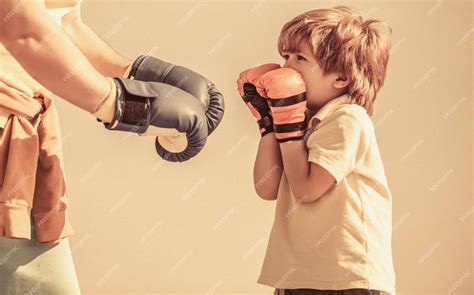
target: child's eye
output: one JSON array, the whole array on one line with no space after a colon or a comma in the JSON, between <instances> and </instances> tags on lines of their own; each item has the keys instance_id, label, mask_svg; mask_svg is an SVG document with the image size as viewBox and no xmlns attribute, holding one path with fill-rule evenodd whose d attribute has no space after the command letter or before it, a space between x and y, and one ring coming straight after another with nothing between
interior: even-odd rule
<instances>
[{"instance_id":1,"label":"child's eye","mask_svg":"<svg viewBox=\"0 0 474 295\"><path fill-rule=\"evenodd\" d=\"M300 60L306 60L303 56L299 55L297 55L297 59Z\"/></svg>"},{"instance_id":2,"label":"child's eye","mask_svg":"<svg viewBox=\"0 0 474 295\"><path fill-rule=\"evenodd\" d=\"M282 56L285 60L289 59L289 55L286 54Z\"/></svg>"}]
</instances>

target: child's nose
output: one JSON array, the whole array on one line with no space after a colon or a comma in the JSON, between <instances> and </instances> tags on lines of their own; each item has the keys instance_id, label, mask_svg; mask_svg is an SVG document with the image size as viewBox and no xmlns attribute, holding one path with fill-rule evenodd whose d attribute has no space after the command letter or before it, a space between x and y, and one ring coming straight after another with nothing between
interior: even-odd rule
<instances>
[{"instance_id":1,"label":"child's nose","mask_svg":"<svg viewBox=\"0 0 474 295\"><path fill-rule=\"evenodd\" d=\"M289 60L287 60L283 66L285 68L291 68L295 70L299 70L298 69L294 62Z\"/></svg>"},{"instance_id":2,"label":"child's nose","mask_svg":"<svg viewBox=\"0 0 474 295\"><path fill-rule=\"evenodd\" d=\"M286 68L293 68L293 61L292 63L291 59L287 59L284 64L283 67Z\"/></svg>"}]
</instances>

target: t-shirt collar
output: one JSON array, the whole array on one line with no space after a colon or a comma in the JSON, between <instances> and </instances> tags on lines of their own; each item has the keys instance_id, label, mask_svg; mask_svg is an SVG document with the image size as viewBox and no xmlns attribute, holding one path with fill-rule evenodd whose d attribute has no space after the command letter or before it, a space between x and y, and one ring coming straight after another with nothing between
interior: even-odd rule
<instances>
[{"instance_id":1,"label":"t-shirt collar","mask_svg":"<svg viewBox=\"0 0 474 295\"><path fill-rule=\"evenodd\" d=\"M320 122L330 114L339 106L343 104L348 104L350 103L349 98L347 94L345 94L331 100L321 107L321 109L314 114L311 118L308 125L309 129L313 126L313 122L317 119L318 123Z\"/></svg>"}]
</instances>

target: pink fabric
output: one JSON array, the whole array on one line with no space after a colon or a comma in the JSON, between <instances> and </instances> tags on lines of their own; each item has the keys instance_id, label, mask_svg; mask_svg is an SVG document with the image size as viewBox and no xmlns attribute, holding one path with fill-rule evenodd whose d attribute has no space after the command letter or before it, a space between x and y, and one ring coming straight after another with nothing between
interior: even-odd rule
<instances>
[{"instance_id":1,"label":"pink fabric","mask_svg":"<svg viewBox=\"0 0 474 295\"><path fill-rule=\"evenodd\" d=\"M11 107L9 111L14 114L9 116L4 129L0 128L0 236L11 238L31 239L30 213L33 216L37 243L44 244L51 244L58 243L62 238L72 235L73 231L68 218L66 190L63 161L61 135L57 113L53 99L47 95L37 92L31 100L38 99L43 102L45 109L35 121L20 115L25 113L24 107L28 104L13 104L7 101L8 97L0 97L0 107L7 105Z\"/></svg>"}]
</instances>

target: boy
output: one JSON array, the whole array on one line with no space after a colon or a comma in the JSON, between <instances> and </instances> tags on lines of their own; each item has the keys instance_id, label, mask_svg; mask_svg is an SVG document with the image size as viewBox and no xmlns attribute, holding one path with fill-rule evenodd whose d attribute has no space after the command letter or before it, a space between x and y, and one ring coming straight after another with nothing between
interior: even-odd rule
<instances>
[{"instance_id":1,"label":"boy","mask_svg":"<svg viewBox=\"0 0 474 295\"><path fill-rule=\"evenodd\" d=\"M378 20L364 20L349 8L338 6L332 8L312 10L296 17L283 26L278 42L279 52L285 60L283 67L275 64L266 64L242 72L238 80L238 90L258 122L262 136L257 153L254 169L255 190L260 197L267 200L277 200L275 218L258 283L274 287L276 294L322 294L343 295L395 294L395 275L392 262L391 239L391 198L371 119L376 94L384 82L389 55L391 29Z\"/></svg>"}]
</instances>

